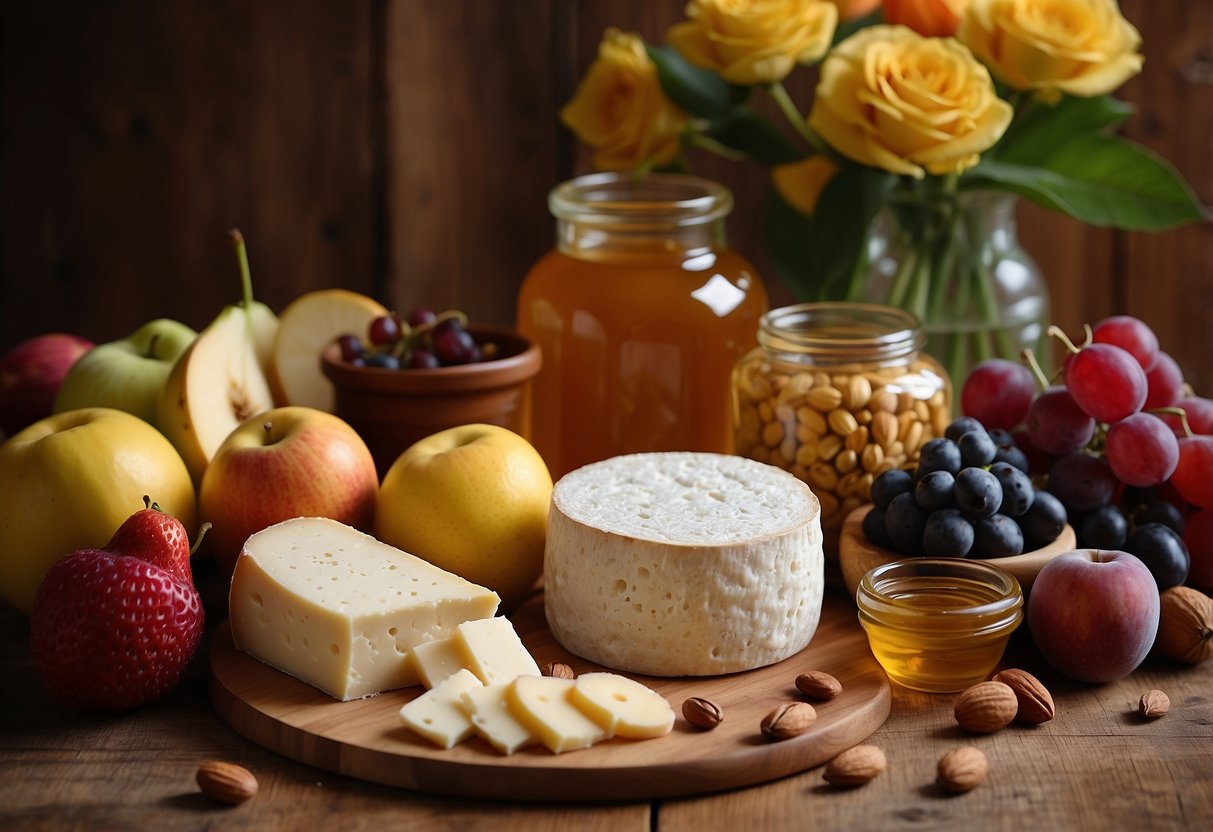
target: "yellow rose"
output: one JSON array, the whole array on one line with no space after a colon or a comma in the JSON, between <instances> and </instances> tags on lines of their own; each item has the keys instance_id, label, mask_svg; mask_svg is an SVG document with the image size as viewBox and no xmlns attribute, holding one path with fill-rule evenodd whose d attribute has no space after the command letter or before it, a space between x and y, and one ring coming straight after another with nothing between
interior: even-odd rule
<instances>
[{"instance_id":1,"label":"yellow rose","mask_svg":"<svg viewBox=\"0 0 1213 832\"><path fill-rule=\"evenodd\" d=\"M597 168L607 170L631 169L644 164L666 164L679 154L679 139L687 120L685 113L666 98L660 85L656 68L646 51L644 43L638 35L611 28L605 32L596 58L579 85L574 97L561 111L560 116L563 123L575 132L579 140L596 149L591 161Z\"/></svg>"},{"instance_id":2,"label":"yellow rose","mask_svg":"<svg viewBox=\"0 0 1213 832\"><path fill-rule=\"evenodd\" d=\"M813 155L803 160L774 167L771 173L773 184L784 201L806 216L813 214L822 190L838 170L837 166L824 155Z\"/></svg>"},{"instance_id":3,"label":"yellow rose","mask_svg":"<svg viewBox=\"0 0 1213 832\"><path fill-rule=\"evenodd\" d=\"M1111 91L1142 70L1143 56L1137 52L1141 44L1141 35L1121 14L1115 0L971 0L956 35L1005 83L1018 90L1038 89L1048 92L1060 91L1083 97L1097 96Z\"/></svg>"},{"instance_id":4,"label":"yellow rose","mask_svg":"<svg viewBox=\"0 0 1213 832\"><path fill-rule=\"evenodd\" d=\"M784 79L798 63L809 63L821 57L830 46L838 16L838 8L826 0L690 0L686 8L687 21L674 25L667 33L668 42L690 63L714 71L729 82L742 85L768 84Z\"/></svg>"},{"instance_id":5,"label":"yellow rose","mask_svg":"<svg viewBox=\"0 0 1213 832\"><path fill-rule=\"evenodd\" d=\"M825 59L808 122L811 128L841 154L860 163L919 178L925 175L959 172L977 163L980 155L1000 138L1013 117L1011 105L997 97L990 74L963 45L950 38L925 38L903 26L880 25L864 28L835 47Z\"/></svg>"}]
</instances>

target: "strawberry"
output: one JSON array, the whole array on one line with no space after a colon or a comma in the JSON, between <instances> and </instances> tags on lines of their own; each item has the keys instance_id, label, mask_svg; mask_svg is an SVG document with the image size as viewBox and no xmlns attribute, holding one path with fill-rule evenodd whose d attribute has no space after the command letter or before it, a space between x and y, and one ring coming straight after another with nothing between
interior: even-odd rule
<instances>
[{"instance_id":1,"label":"strawberry","mask_svg":"<svg viewBox=\"0 0 1213 832\"><path fill-rule=\"evenodd\" d=\"M193 580L190 564L190 546L187 532L178 519L162 511L146 494L144 498L145 508L128 517L115 533L103 550L116 554L137 557L159 566L181 580L192 585Z\"/></svg>"},{"instance_id":2,"label":"strawberry","mask_svg":"<svg viewBox=\"0 0 1213 832\"><path fill-rule=\"evenodd\" d=\"M176 685L197 649L203 633L204 616L200 597L190 582L140 558L93 549L75 551L54 563L37 592L31 618L31 648L35 664L51 696L64 704L96 710L125 710L156 699Z\"/></svg>"}]
</instances>

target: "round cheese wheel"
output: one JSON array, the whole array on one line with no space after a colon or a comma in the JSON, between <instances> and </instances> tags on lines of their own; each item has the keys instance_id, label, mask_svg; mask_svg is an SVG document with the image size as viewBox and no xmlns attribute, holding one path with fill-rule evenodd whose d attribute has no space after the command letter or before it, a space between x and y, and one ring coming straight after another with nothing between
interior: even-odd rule
<instances>
[{"instance_id":1,"label":"round cheese wheel","mask_svg":"<svg viewBox=\"0 0 1213 832\"><path fill-rule=\"evenodd\" d=\"M604 666L635 673L659 676L713 675L753 669L778 662L802 650L812 638L820 618L824 578L820 504L807 485L781 469L737 456L682 452L625 455L589 465L567 474L555 485L546 541L544 578L546 616L553 635L570 652Z\"/></svg>"}]
</instances>

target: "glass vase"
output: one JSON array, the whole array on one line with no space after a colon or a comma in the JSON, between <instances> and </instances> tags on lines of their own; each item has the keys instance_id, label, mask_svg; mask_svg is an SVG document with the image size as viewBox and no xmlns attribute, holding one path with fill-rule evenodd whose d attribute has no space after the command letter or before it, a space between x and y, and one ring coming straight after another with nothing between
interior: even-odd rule
<instances>
[{"instance_id":1,"label":"glass vase","mask_svg":"<svg viewBox=\"0 0 1213 832\"><path fill-rule=\"evenodd\" d=\"M925 351L938 359L959 388L974 364L994 356L1018 361L1024 348L1039 349L1049 316L1048 292L1040 268L1019 243L1015 214L1018 197L1004 192L976 191L892 199L873 223L867 247L868 279L858 282L852 299L887 304L910 312L919 318L928 337Z\"/></svg>"}]
</instances>

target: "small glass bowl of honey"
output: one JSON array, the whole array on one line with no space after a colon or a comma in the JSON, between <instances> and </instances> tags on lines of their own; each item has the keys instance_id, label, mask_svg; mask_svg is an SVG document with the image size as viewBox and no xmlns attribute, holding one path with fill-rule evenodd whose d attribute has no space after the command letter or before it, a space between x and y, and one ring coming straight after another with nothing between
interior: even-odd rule
<instances>
[{"instance_id":1,"label":"small glass bowl of honey","mask_svg":"<svg viewBox=\"0 0 1213 832\"><path fill-rule=\"evenodd\" d=\"M1015 576L981 561L958 559L909 558L877 566L863 576L856 593L860 622L867 633L872 652L891 680L911 689L934 693L957 692L986 679L998 665L1010 637L1023 619L1023 593Z\"/></svg>"}]
</instances>

